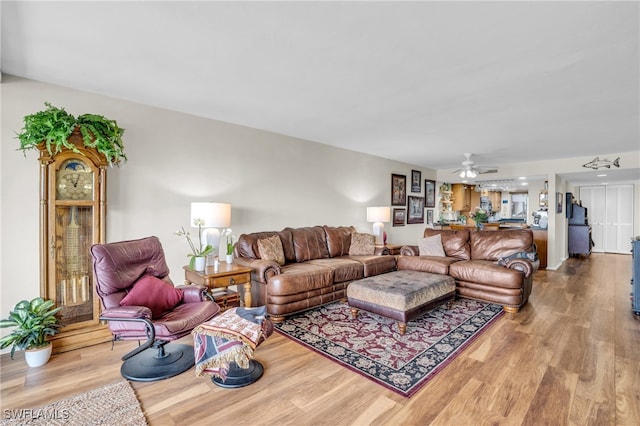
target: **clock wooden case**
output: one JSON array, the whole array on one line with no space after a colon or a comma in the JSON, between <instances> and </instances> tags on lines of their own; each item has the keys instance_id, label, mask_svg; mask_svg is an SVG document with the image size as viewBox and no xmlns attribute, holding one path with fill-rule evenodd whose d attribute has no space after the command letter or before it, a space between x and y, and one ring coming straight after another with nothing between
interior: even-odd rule
<instances>
[{"instance_id":1,"label":"clock wooden case","mask_svg":"<svg viewBox=\"0 0 640 426\"><path fill-rule=\"evenodd\" d=\"M62 309L60 313L62 328L60 333L52 337L53 352L62 352L111 340L111 334L106 325L99 320L100 302L95 290L90 248L92 244L105 242L106 227L106 170L108 164L104 156L92 148L85 147L80 133L76 130L68 139L79 152L66 149L52 156L43 145L38 147L40 151L40 290L42 297L54 300Z\"/></svg>"}]
</instances>

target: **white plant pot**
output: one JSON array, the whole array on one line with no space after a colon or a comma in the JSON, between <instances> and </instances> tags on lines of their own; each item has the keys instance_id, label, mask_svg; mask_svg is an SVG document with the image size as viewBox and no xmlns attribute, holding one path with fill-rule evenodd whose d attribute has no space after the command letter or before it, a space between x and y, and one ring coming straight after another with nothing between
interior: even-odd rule
<instances>
[{"instance_id":1,"label":"white plant pot","mask_svg":"<svg viewBox=\"0 0 640 426\"><path fill-rule=\"evenodd\" d=\"M27 364L31 367L38 367L43 365L47 363L51 355L52 351L52 344L50 343L45 347L33 349L27 349L25 352L25 360Z\"/></svg>"},{"instance_id":2,"label":"white plant pot","mask_svg":"<svg viewBox=\"0 0 640 426\"><path fill-rule=\"evenodd\" d=\"M226 263L229 264L233 263L233 254L229 255L226 255Z\"/></svg>"},{"instance_id":3,"label":"white plant pot","mask_svg":"<svg viewBox=\"0 0 640 426\"><path fill-rule=\"evenodd\" d=\"M204 271L206 266L206 257L202 256L196 256L195 259L194 265L194 269L197 271Z\"/></svg>"}]
</instances>

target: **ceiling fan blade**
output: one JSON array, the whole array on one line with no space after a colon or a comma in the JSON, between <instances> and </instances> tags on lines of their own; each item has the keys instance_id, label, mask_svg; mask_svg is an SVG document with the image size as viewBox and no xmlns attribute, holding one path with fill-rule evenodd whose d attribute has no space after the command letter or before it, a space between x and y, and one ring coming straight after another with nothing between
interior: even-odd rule
<instances>
[{"instance_id":1,"label":"ceiling fan blade","mask_svg":"<svg viewBox=\"0 0 640 426\"><path fill-rule=\"evenodd\" d=\"M491 169L488 168L484 169L479 169L476 171L480 174L487 174L492 173L496 173L499 171L496 169Z\"/></svg>"}]
</instances>

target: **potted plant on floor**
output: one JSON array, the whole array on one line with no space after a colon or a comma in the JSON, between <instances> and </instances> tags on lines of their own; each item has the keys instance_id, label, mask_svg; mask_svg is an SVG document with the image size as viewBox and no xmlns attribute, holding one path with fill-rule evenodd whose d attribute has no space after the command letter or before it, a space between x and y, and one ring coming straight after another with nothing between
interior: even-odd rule
<instances>
[{"instance_id":1,"label":"potted plant on floor","mask_svg":"<svg viewBox=\"0 0 640 426\"><path fill-rule=\"evenodd\" d=\"M51 354L52 345L46 337L55 335L60 327L59 320L56 316L62 307L56 307L53 301L37 297L30 301L26 300L19 302L9 314L7 319L0 320L0 328L17 327L10 333L0 339L0 350L11 345L11 356L12 360L16 349L25 350L25 360L30 367L37 367L43 365L48 361Z\"/></svg>"}]
</instances>

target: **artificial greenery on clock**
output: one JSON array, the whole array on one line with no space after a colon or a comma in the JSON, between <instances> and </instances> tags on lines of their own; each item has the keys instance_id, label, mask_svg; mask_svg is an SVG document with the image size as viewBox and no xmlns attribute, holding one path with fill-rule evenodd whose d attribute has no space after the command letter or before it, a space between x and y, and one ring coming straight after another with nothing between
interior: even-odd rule
<instances>
[{"instance_id":1,"label":"artificial greenery on clock","mask_svg":"<svg viewBox=\"0 0 640 426\"><path fill-rule=\"evenodd\" d=\"M94 114L85 114L75 117L64 110L45 102L46 109L24 117L24 126L21 132L17 134L20 144L19 149L25 152L30 149L36 149L39 145L44 144L49 154L54 155L60 152L65 148L79 153L78 149L68 139L75 129L79 129L85 146L95 149L104 156L110 165L119 165L121 161L126 160L122 138L124 130L118 126L116 121Z\"/></svg>"}]
</instances>

